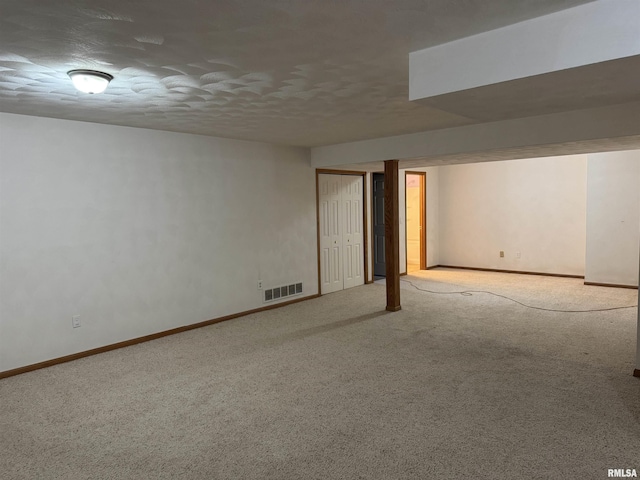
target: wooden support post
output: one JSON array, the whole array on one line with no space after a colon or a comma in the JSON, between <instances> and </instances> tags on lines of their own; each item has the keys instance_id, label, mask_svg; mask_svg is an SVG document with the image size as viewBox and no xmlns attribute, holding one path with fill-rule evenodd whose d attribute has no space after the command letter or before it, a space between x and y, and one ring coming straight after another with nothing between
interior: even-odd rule
<instances>
[{"instance_id":1,"label":"wooden support post","mask_svg":"<svg viewBox=\"0 0 640 480\"><path fill-rule=\"evenodd\" d=\"M399 257L399 202L398 189L399 177L398 160L389 160L384 162L384 211L385 235L386 290L387 300L386 310L394 312L401 309L400 298Z\"/></svg>"}]
</instances>

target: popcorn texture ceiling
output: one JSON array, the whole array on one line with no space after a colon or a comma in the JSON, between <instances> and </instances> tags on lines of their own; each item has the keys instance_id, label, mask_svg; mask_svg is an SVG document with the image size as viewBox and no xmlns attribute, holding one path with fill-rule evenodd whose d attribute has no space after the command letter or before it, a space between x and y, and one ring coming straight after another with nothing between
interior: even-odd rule
<instances>
[{"instance_id":1,"label":"popcorn texture ceiling","mask_svg":"<svg viewBox=\"0 0 640 480\"><path fill-rule=\"evenodd\" d=\"M0 5L0 111L301 146L317 146L483 122L452 100L433 102L408 102L408 53L587 2L583 0L187 0L105 0L101 1L1 0ZM84 68L104 71L115 77L104 94L90 96L76 91L65 72Z\"/></svg>"}]
</instances>

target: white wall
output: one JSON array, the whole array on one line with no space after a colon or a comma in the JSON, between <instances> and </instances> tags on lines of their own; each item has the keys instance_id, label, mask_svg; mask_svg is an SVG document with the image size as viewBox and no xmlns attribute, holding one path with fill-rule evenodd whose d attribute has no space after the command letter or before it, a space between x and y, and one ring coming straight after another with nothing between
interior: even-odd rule
<instances>
[{"instance_id":1,"label":"white wall","mask_svg":"<svg viewBox=\"0 0 640 480\"><path fill-rule=\"evenodd\" d=\"M427 191L426 193L427 209L426 213L427 217L427 267L438 266L440 262L439 227L439 214L440 210L439 203L439 167L432 167L423 169L427 174L426 187Z\"/></svg>"},{"instance_id":2,"label":"white wall","mask_svg":"<svg viewBox=\"0 0 640 480\"><path fill-rule=\"evenodd\" d=\"M638 286L638 275L640 232L640 150L629 151L591 154L588 157L587 181L588 185L587 204L587 224L586 267L585 282Z\"/></svg>"},{"instance_id":3,"label":"white wall","mask_svg":"<svg viewBox=\"0 0 640 480\"><path fill-rule=\"evenodd\" d=\"M315 178L306 150L182 134L6 114L0 116L0 372L18 367L165 330L263 306L256 282L261 278L265 287L303 281L304 296L317 293ZM80 314L82 327L72 329L71 316Z\"/></svg>"},{"instance_id":4,"label":"white wall","mask_svg":"<svg viewBox=\"0 0 640 480\"><path fill-rule=\"evenodd\" d=\"M636 355L636 361L635 365L636 365L635 369L640 371L640 308L638 308L637 311L637 332ZM638 291L638 304L640 304L640 288ZM640 267L640 262L639 264L639 269ZM640 277L640 273L639 271L639 275Z\"/></svg>"},{"instance_id":5,"label":"white wall","mask_svg":"<svg viewBox=\"0 0 640 480\"><path fill-rule=\"evenodd\" d=\"M553 157L439 167L439 264L446 265L564 274L584 275L586 232L586 155ZM505 258L499 258L499 250L505 251Z\"/></svg>"}]
</instances>

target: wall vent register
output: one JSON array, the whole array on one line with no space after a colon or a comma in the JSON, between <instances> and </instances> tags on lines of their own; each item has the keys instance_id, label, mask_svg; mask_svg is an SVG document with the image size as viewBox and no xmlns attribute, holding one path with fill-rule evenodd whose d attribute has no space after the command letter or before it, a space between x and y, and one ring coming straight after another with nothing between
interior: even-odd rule
<instances>
[{"instance_id":1,"label":"wall vent register","mask_svg":"<svg viewBox=\"0 0 640 480\"><path fill-rule=\"evenodd\" d=\"M278 300L285 297L289 297L301 294L303 291L303 285L300 281L300 283L291 284L264 290L264 301L267 302Z\"/></svg>"}]
</instances>

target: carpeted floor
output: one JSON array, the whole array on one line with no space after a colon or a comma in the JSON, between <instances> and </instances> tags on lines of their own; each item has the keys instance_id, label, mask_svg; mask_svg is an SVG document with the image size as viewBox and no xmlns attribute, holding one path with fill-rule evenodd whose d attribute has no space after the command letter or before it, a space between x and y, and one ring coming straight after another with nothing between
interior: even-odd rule
<instances>
[{"instance_id":1,"label":"carpeted floor","mask_svg":"<svg viewBox=\"0 0 640 480\"><path fill-rule=\"evenodd\" d=\"M13 479L605 479L609 468L640 468L640 379L633 377L637 309L592 313L562 313L531 310L493 295L433 295L402 282L402 311L395 313L384 312L385 290L381 284L367 285L304 302L15 377L0 380L0 479ZM637 304L637 291L583 286L581 280L441 269L403 277L421 288L442 291L487 289L535 306L566 309L603 308Z\"/></svg>"}]
</instances>

